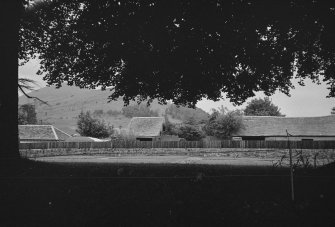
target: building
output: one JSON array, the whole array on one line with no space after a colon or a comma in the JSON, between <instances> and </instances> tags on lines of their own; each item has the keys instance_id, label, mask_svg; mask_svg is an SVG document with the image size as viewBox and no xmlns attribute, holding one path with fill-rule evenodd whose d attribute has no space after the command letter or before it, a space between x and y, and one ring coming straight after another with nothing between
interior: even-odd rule
<instances>
[{"instance_id":1,"label":"building","mask_svg":"<svg viewBox=\"0 0 335 227\"><path fill-rule=\"evenodd\" d=\"M160 140L160 136L162 135L164 124L165 121L163 117L133 117L130 122L128 126L128 131L129 135L133 136L137 139L135 140L144 141L155 141Z\"/></svg>"},{"instance_id":2,"label":"building","mask_svg":"<svg viewBox=\"0 0 335 227\"><path fill-rule=\"evenodd\" d=\"M233 139L238 140L238 139L247 140L286 140L287 136L286 129L291 136L289 140L304 141L335 140L335 115L329 115L331 116L313 117L284 117L262 116L243 116L243 123L244 127L238 132L233 135Z\"/></svg>"},{"instance_id":3,"label":"building","mask_svg":"<svg viewBox=\"0 0 335 227\"><path fill-rule=\"evenodd\" d=\"M82 136L72 136L74 137L70 137L65 140L65 142L106 142L111 140L108 139L101 139L92 137Z\"/></svg>"},{"instance_id":4,"label":"building","mask_svg":"<svg viewBox=\"0 0 335 227\"><path fill-rule=\"evenodd\" d=\"M19 139L21 143L24 142L48 142L63 141L67 140L71 136L63 131L51 125L20 125L18 126L19 132Z\"/></svg>"}]
</instances>

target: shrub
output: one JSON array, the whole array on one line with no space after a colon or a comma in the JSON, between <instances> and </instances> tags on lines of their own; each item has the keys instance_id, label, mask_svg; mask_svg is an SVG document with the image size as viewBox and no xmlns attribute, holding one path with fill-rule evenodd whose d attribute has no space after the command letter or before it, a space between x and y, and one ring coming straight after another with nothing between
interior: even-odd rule
<instances>
[{"instance_id":1,"label":"shrub","mask_svg":"<svg viewBox=\"0 0 335 227\"><path fill-rule=\"evenodd\" d=\"M240 130L243 126L242 119L242 115L241 111L237 110L233 111L222 111L220 112L216 110L214 110L210 117L210 118L204 127L204 130L208 136L215 136L222 139L229 137L234 133L235 133Z\"/></svg>"},{"instance_id":2,"label":"shrub","mask_svg":"<svg viewBox=\"0 0 335 227\"><path fill-rule=\"evenodd\" d=\"M93 118L88 110L85 114L83 111L79 114L77 124L78 129L76 130L79 134L83 136L87 136L99 138L106 138L110 136L112 132L111 128L107 125L106 126L105 122L98 119Z\"/></svg>"},{"instance_id":3,"label":"shrub","mask_svg":"<svg viewBox=\"0 0 335 227\"><path fill-rule=\"evenodd\" d=\"M178 125L178 126L171 123L168 118L166 114L165 117L165 121L163 129L163 134L166 135L177 135L177 136L185 139L191 141L196 141L201 139L205 137L205 135L198 125L195 124L195 120L191 117L182 125Z\"/></svg>"},{"instance_id":4,"label":"shrub","mask_svg":"<svg viewBox=\"0 0 335 227\"><path fill-rule=\"evenodd\" d=\"M189 141L196 141L201 139L205 137L204 133L196 126L188 124L184 124L186 125L182 125L179 129L178 136L185 139Z\"/></svg>"},{"instance_id":5,"label":"shrub","mask_svg":"<svg viewBox=\"0 0 335 227\"><path fill-rule=\"evenodd\" d=\"M37 120L35 106L31 104L26 104L19 106L18 111L18 124L24 125L25 124L37 124Z\"/></svg>"}]
</instances>

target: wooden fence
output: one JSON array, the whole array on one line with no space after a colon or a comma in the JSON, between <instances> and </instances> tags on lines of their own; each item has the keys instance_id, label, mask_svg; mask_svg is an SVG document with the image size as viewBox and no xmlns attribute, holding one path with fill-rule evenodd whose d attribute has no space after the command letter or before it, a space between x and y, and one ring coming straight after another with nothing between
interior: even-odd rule
<instances>
[{"instance_id":1,"label":"wooden fence","mask_svg":"<svg viewBox=\"0 0 335 227\"><path fill-rule=\"evenodd\" d=\"M96 142L46 142L24 143L20 143L19 146L20 149L45 149L66 148L70 149L73 148L80 149L113 148L255 148L284 149L288 148L288 141L265 141L249 140L237 141L227 140L206 142L204 141L146 141L124 140L118 140L120 141ZM290 141L290 148L295 149L335 149L335 141L311 141L307 143L302 141Z\"/></svg>"}]
</instances>

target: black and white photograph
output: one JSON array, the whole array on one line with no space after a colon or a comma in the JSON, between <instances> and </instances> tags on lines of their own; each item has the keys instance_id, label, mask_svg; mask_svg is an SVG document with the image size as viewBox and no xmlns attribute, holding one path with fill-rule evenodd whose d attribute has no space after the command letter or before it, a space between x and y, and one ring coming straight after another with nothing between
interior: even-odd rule
<instances>
[{"instance_id":1,"label":"black and white photograph","mask_svg":"<svg viewBox=\"0 0 335 227\"><path fill-rule=\"evenodd\" d=\"M0 226L285 226L335 226L335 1L319 0L4 0L1 9L1 62L2 85L0 91L0 126L1 130L0 155L1 182L0 201L1 211Z\"/></svg>"}]
</instances>

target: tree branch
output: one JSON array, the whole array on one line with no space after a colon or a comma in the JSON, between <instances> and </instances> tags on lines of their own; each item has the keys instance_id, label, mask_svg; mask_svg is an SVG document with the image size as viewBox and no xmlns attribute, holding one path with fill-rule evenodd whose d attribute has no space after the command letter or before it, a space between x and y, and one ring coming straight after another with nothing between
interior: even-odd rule
<instances>
[{"instance_id":1,"label":"tree branch","mask_svg":"<svg viewBox=\"0 0 335 227\"><path fill-rule=\"evenodd\" d=\"M43 103L44 104L49 105L47 106L51 106L45 101L44 101L37 97L28 95L24 90L20 84L18 84L18 87L24 95L28 98L32 99L36 99Z\"/></svg>"}]
</instances>

